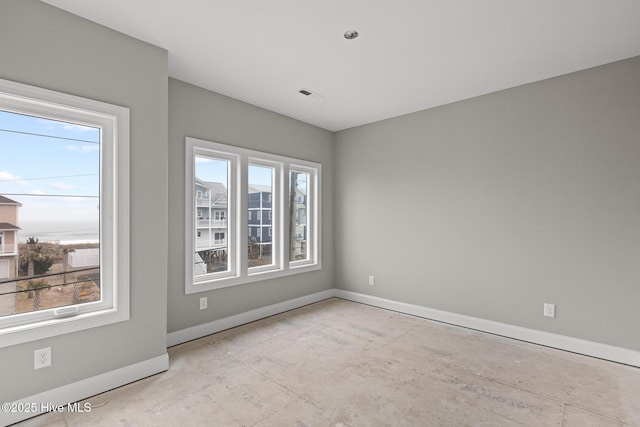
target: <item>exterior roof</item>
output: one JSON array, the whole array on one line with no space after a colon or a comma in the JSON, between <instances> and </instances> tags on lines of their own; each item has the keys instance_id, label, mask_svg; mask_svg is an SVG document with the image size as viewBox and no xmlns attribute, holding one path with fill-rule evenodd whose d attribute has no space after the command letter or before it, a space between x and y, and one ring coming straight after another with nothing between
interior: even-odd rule
<instances>
[{"instance_id":1,"label":"exterior roof","mask_svg":"<svg viewBox=\"0 0 640 427\"><path fill-rule=\"evenodd\" d=\"M222 183L218 182L207 182L195 177L194 180L196 185L198 185L210 191L210 195L206 199L212 203L220 207L227 204L227 189Z\"/></svg>"},{"instance_id":2,"label":"exterior roof","mask_svg":"<svg viewBox=\"0 0 640 427\"><path fill-rule=\"evenodd\" d=\"M7 204L21 206L21 203L18 202L4 196L0 195L0 204Z\"/></svg>"},{"instance_id":3,"label":"exterior roof","mask_svg":"<svg viewBox=\"0 0 640 427\"><path fill-rule=\"evenodd\" d=\"M205 182L206 185L210 187L214 194L218 195L225 194L226 196L227 191L226 187L221 183L217 182Z\"/></svg>"},{"instance_id":4,"label":"exterior roof","mask_svg":"<svg viewBox=\"0 0 640 427\"><path fill-rule=\"evenodd\" d=\"M12 224L5 222L0 222L0 230L5 231L20 230L20 228Z\"/></svg>"},{"instance_id":5,"label":"exterior roof","mask_svg":"<svg viewBox=\"0 0 640 427\"><path fill-rule=\"evenodd\" d=\"M265 185L260 185L257 184L253 185L248 185L248 192L251 193L271 193L271 186Z\"/></svg>"},{"instance_id":6,"label":"exterior roof","mask_svg":"<svg viewBox=\"0 0 640 427\"><path fill-rule=\"evenodd\" d=\"M212 196L210 197L213 199L217 198L214 196L226 195L227 191L226 187L221 183L217 182L210 182L204 181L196 177L195 176L194 180L196 184L208 188L211 192Z\"/></svg>"}]
</instances>

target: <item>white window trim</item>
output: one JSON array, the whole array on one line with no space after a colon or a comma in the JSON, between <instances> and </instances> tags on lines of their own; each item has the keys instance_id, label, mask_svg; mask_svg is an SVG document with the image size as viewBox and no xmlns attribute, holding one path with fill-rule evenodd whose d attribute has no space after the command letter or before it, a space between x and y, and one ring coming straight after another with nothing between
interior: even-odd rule
<instances>
[{"instance_id":1,"label":"white window trim","mask_svg":"<svg viewBox=\"0 0 640 427\"><path fill-rule=\"evenodd\" d=\"M187 224L186 247L192 249L185 251L191 263L185 265L186 275L192 275L192 286L196 286L209 280L217 280L236 277L241 257L237 253L236 248L241 236L232 231L236 223L238 193L230 190L237 187L238 179L238 166L239 156L204 146L192 146L186 161L186 171L188 190L186 194L186 207L185 211L188 216ZM209 274L193 279L193 272L195 249L194 231L195 221L193 213L194 205L193 189L194 185L195 156L213 157L228 162L227 179L227 211L227 250L228 270Z\"/></svg>"},{"instance_id":2,"label":"white window trim","mask_svg":"<svg viewBox=\"0 0 640 427\"><path fill-rule=\"evenodd\" d=\"M307 182L306 209L307 214L306 218L307 236L307 258L303 260L290 261L290 268L294 269L299 268L303 268L314 263L314 259L319 256L320 248L317 239L309 236L314 236L320 234L320 223L318 219L320 215L320 206L315 197L308 197L309 193L316 194L317 191L320 191L320 176L315 176L313 169L307 165L302 163L292 163L289 170L306 173L309 177Z\"/></svg>"},{"instance_id":3,"label":"white window trim","mask_svg":"<svg viewBox=\"0 0 640 427\"><path fill-rule=\"evenodd\" d=\"M130 315L129 308L129 109L124 107L0 79L0 107L7 111L82 124L100 128L102 134L100 148L101 175L100 180L100 238L101 300L94 302L38 311L0 318L0 348L128 320Z\"/></svg>"},{"instance_id":4,"label":"white window trim","mask_svg":"<svg viewBox=\"0 0 640 427\"><path fill-rule=\"evenodd\" d=\"M186 137L185 188L185 293L189 294L318 270L322 268L321 259L321 181L322 165L318 163L271 154L190 137ZM193 193L195 162L193 157L197 155L202 155L223 158L231 158L236 166L229 165L233 172L229 175L235 182L230 181L228 187L228 261L236 263L232 274L212 273L194 278L193 271L195 249L194 234L195 226L193 213L194 205ZM242 243L248 241L248 185L247 181L249 164L259 164L275 167L272 203L273 216L272 250L273 264L266 266L248 267L248 245ZM312 195L308 200L308 220L307 235L310 242L307 260L289 261L289 207L289 169L309 172L308 193ZM232 248L231 241L239 246Z\"/></svg>"}]
</instances>

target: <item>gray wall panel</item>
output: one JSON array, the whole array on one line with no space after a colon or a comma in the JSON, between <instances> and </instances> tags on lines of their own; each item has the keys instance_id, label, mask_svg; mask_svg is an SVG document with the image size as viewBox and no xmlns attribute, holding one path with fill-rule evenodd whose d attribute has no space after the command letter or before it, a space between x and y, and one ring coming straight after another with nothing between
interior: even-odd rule
<instances>
[{"instance_id":1,"label":"gray wall panel","mask_svg":"<svg viewBox=\"0 0 640 427\"><path fill-rule=\"evenodd\" d=\"M166 354L166 297L167 211L167 52L34 0L2 0L0 7L0 77L6 79L129 107L131 115L130 141L131 181L130 189L131 261L130 276L131 298L131 320L111 325L6 348L0 348L0 401L22 398L66 384ZM53 366L37 371L33 370L33 350L51 345ZM152 168L142 166L150 164L158 165Z\"/></svg>"},{"instance_id":2,"label":"gray wall panel","mask_svg":"<svg viewBox=\"0 0 640 427\"><path fill-rule=\"evenodd\" d=\"M168 332L172 332L257 308L328 289L333 288L333 133L201 88L170 78L169 85L169 242ZM184 232L185 136L194 137L217 142L321 163L323 168L322 199L322 236L323 240L322 263L323 268L319 271L188 295L184 291L185 264L184 260L185 240ZM207 310L199 310L199 298L203 296L208 296L209 306Z\"/></svg>"},{"instance_id":3,"label":"gray wall panel","mask_svg":"<svg viewBox=\"0 0 640 427\"><path fill-rule=\"evenodd\" d=\"M340 288L472 316L638 350L640 274L640 58L635 58L340 132L336 136L336 285ZM544 302L557 304L557 316L554 320L542 316ZM368 286L366 277L376 275L376 285Z\"/></svg>"}]
</instances>

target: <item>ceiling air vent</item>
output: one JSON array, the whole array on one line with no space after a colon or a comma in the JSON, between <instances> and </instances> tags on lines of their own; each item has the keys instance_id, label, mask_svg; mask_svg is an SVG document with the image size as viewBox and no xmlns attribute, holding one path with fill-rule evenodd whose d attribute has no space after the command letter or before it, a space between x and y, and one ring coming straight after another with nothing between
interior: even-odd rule
<instances>
[{"instance_id":1,"label":"ceiling air vent","mask_svg":"<svg viewBox=\"0 0 640 427\"><path fill-rule=\"evenodd\" d=\"M299 90L299 93L313 99L320 99L324 97L321 94L317 93L305 88Z\"/></svg>"}]
</instances>

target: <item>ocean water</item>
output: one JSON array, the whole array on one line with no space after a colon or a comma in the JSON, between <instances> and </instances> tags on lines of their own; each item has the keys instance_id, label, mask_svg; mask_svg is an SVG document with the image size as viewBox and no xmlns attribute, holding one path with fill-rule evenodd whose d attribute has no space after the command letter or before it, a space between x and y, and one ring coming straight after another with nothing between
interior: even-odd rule
<instances>
[{"instance_id":1,"label":"ocean water","mask_svg":"<svg viewBox=\"0 0 640 427\"><path fill-rule=\"evenodd\" d=\"M62 244L95 243L99 243L99 226L97 222L54 222L38 223L20 222L19 240L22 244L30 237L35 237L41 242L57 242Z\"/></svg>"}]
</instances>

